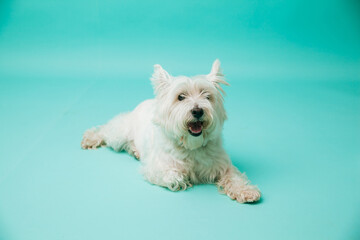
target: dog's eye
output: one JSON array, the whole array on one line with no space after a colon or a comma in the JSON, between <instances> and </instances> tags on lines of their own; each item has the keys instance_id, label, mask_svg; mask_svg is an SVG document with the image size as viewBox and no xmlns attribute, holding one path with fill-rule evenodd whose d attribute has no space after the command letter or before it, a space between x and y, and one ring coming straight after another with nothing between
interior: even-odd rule
<instances>
[{"instance_id":1,"label":"dog's eye","mask_svg":"<svg viewBox=\"0 0 360 240\"><path fill-rule=\"evenodd\" d=\"M181 101L185 99L185 96L182 94L181 93L178 97L178 100Z\"/></svg>"},{"instance_id":2,"label":"dog's eye","mask_svg":"<svg viewBox=\"0 0 360 240\"><path fill-rule=\"evenodd\" d=\"M201 90L200 95L204 96L207 100L211 100L211 96L210 93L204 90Z\"/></svg>"}]
</instances>

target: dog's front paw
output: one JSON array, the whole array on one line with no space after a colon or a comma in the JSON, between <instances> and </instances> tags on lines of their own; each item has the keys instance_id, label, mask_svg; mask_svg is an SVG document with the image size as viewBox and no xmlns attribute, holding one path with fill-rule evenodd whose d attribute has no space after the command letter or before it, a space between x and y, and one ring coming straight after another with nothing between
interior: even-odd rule
<instances>
[{"instance_id":1,"label":"dog's front paw","mask_svg":"<svg viewBox=\"0 0 360 240\"><path fill-rule=\"evenodd\" d=\"M260 190L255 186L253 185L246 185L239 188L234 192L228 193L228 196L233 199L234 199L240 203L250 202L254 202L259 200L261 196Z\"/></svg>"},{"instance_id":2,"label":"dog's front paw","mask_svg":"<svg viewBox=\"0 0 360 240\"><path fill-rule=\"evenodd\" d=\"M185 180L187 181L176 181L171 183L167 185L168 189L170 189L172 191L186 190L188 188L192 187L192 185L189 181Z\"/></svg>"},{"instance_id":3,"label":"dog's front paw","mask_svg":"<svg viewBox=\"0 0 360 240\"><path fill-rule=\"evenodd\" d=\"M83 138L81 143L81 147L84 149L95 149L98 147L105 145L105 144L102 138L98 132L97 133L96 129L89 129L84 133Z\"/></svg>"},{"instance_id":4,"label":"dog's front paw","mask_svg":"<svg viewBox=\"0 0 360 240\"><path fill-rule=\"evenodd\" d=\"M188 179L186 177L179 173L174 171L172 171L168 173L164 178L165 185L169 190L174 191L184 190L190 187L192 187L192 185Z\"/></svg>"}]
</instances>

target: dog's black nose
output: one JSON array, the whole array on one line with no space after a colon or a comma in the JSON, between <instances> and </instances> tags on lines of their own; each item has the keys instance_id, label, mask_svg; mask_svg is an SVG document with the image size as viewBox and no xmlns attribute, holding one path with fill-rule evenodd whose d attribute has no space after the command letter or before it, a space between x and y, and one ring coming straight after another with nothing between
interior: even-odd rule
<instances>
[{"instance_id":1,"label":"dog's black nose","mask_svg":"<svg viewBox=\"0 0 360 240\"><path fill-rule=\"evenodd\" d=\"M196 118L198 119L202 117L204 113L203 109L201 108L195 107L197 108L193 108L191 111L192 115Z\"/></svg>"}]
</instances>

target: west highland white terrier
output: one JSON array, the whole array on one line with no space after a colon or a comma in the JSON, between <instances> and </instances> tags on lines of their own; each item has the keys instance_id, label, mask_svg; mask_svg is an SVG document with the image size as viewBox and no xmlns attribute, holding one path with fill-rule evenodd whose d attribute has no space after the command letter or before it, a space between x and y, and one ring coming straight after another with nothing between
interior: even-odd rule
<instances>
[{"instance_id":1,"label":"west highland white terrier","mask_svg":"<svg viewBox=\"0 0 360 240\"><path fill-rule=\"evenodd\" d=\"M206 183L215 183L221 192L241 203L258 201L261 195L259 189L250 183L246 176L233 166L222 145L222 131L224 122L227 118L223 103L224 92L221 85L228 85L220 68L220 60L215 60L210 73L206 75L200 75L192 77L180 76L175 77L170 75L159 65L154 65L154 72L151 79L155 94L155 98L141 103L131 112L118 115L106 124L98 127L87 130L84 134L81 146L85 149L94 149L101 146L108 146L117 151L124 150L140 160L142 173L147 180L154 184L165 187L173 191L183 190L195 184Z\"/></svg>"}]
</instances>

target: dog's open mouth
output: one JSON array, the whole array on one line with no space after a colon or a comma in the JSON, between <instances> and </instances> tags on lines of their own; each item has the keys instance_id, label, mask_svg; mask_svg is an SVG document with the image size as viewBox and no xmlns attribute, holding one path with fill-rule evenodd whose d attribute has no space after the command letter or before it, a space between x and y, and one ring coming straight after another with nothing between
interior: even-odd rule
<instances>
[{"instance_id":1,"label":"dog's open mouth","mask_svg":"<svg viewBox=\"0 0 360 240\"><path fill-rule=\"evenodd\" d=\"M201 121L197 121L195 122L190 122L188 125L188 129L189 133L193 136L200 136L202 134L203 126L203 122Z\"/></svg>"}]
</instances>

